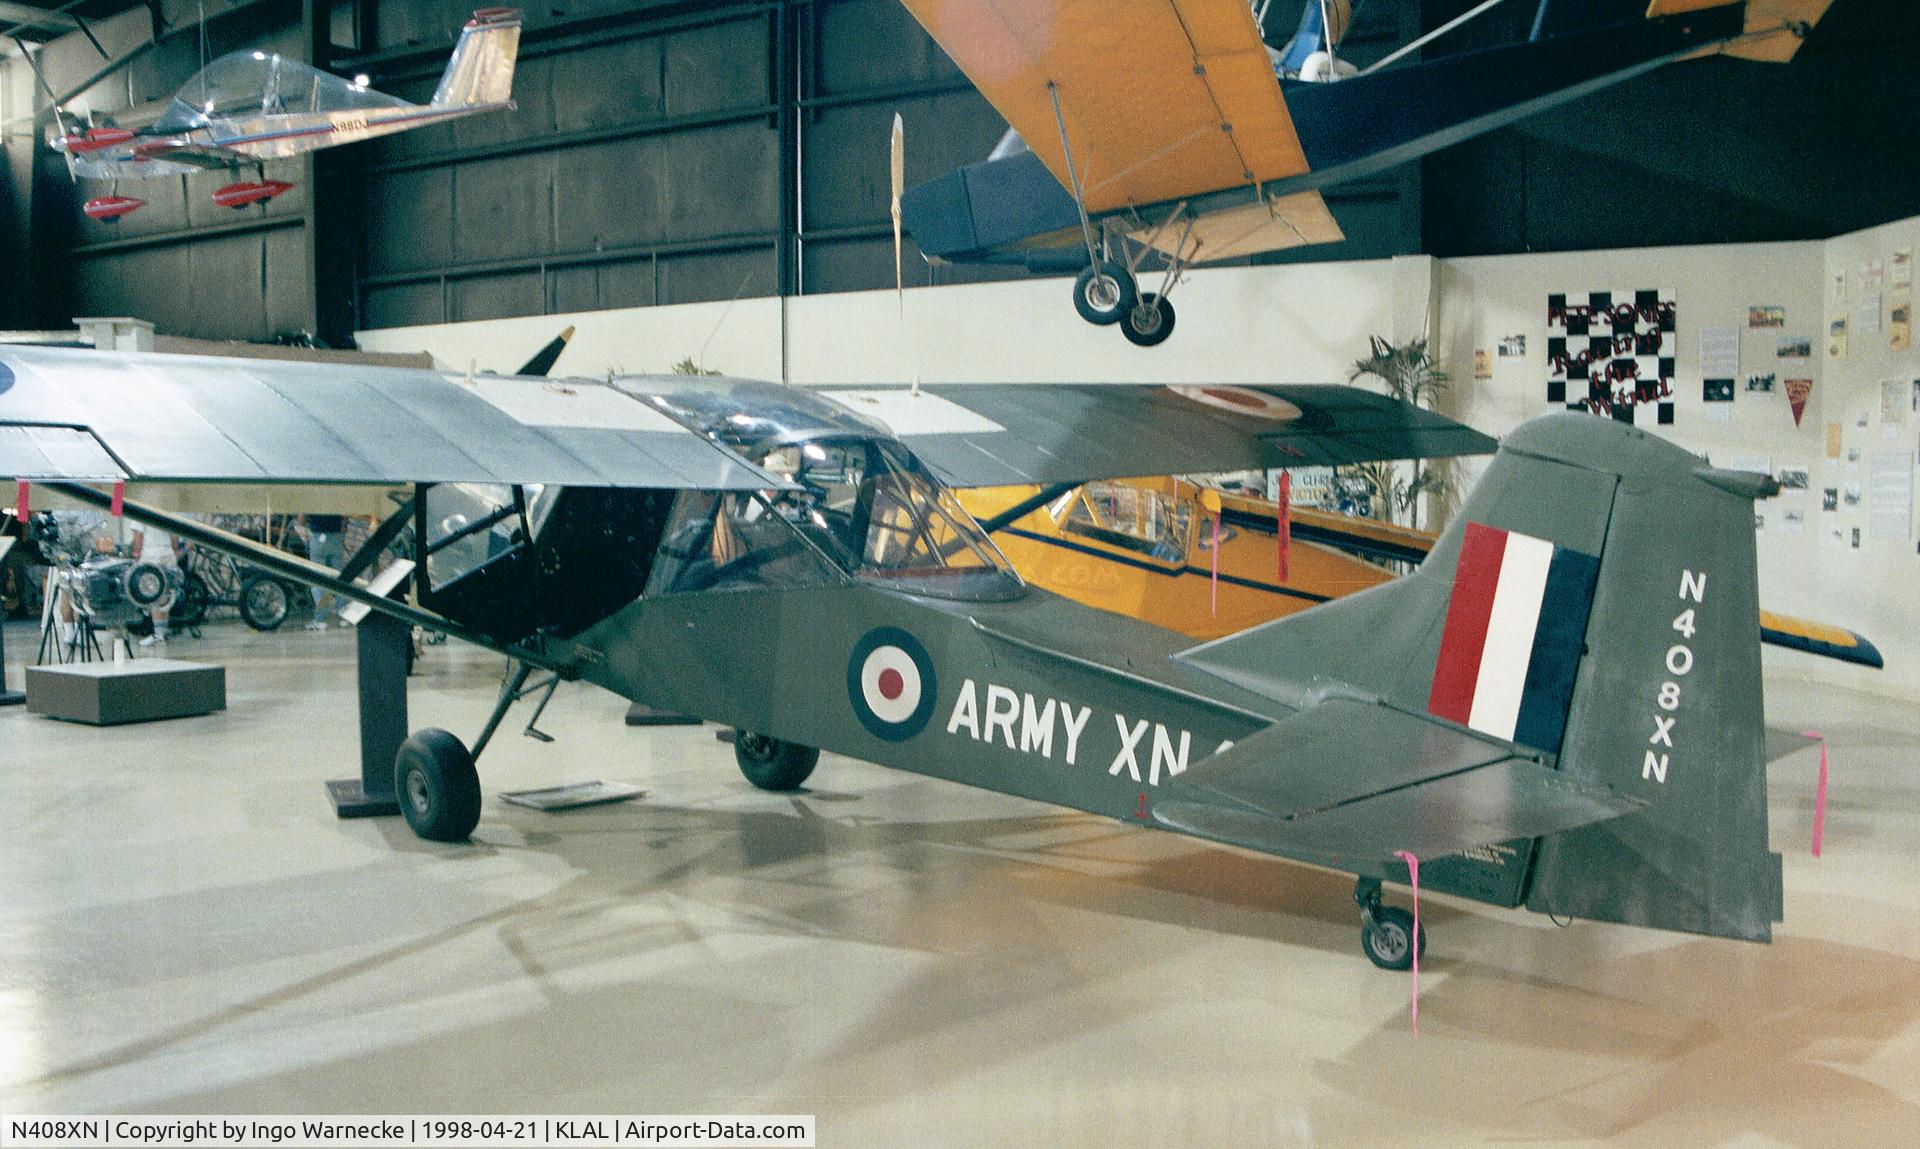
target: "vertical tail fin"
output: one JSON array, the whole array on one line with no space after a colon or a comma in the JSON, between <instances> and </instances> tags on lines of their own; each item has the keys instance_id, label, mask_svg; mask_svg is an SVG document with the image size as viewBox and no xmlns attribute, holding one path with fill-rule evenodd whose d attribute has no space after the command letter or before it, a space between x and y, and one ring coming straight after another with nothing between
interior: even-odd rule
<instances>
[{"instance_id":1,"label":"vertical tail fin","mask_svg":"<svg viewBox=\"0 0 1920 1149\"><path fill-rule=\"evenodd\" d=\"M1357 688L1402 709L1428 713L1551 756L1557 770L1648 803L1633 813L1584 828L1490 847L1501 873L1473 872L1474 859L1432 870L1437 882L1458 869L1457 892L1555 914L1761 941L1781 915L1780 857L1768 850L1762 692L1752 500L1772 491L1762 476L1713 470L1674 445L1614 421L1568 414L1535 419L1508 436L1463 510L1416 574L1196 650L1182 657L1226 678L1282 697L1308 683L1320 689Z\"/></svg>"},{"instance_id":2,"label":"vertical tail fin","mask_svg":"<svg viewBox=\"0 0 1920 1149\"><path fill-rule=\"evenodd\" d=\"M521 11L513 8L484 8L476 11L464 27L432 101L435 107L458 107L504 103L510 99L521 30Z\"/></svg>"}]
</instances>

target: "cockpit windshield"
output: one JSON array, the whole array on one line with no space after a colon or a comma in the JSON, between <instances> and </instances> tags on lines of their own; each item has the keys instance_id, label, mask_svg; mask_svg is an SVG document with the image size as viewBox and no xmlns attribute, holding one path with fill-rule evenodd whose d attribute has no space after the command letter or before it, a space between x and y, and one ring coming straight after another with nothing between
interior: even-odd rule
<instances>
[{"instance_id":1,"label":"cockpit windshield","mask_svg":"<svg viewBox=\"0 0 1920 1149\"><path fill-rule=\"evenodd\" d=\"M1002 599L1021 594L1025 588L1004 557L949 492L928 475L906 449L832 403L794 388L747 384L719 385L670 394L661 399L680 419L795 487L762 493L758 500L838 568L859 578L920 594L967 599Z\"/></svg>"},{"instance_id":2,"label":"cockpit windshield","mask_svg":"<svg viewBox=\"0 0 1920 1149\"><path fill-rule=\"evenodd\" d=\"M316 69L303 62L264 51L242 51L218 58L182 85L154 126L164 132L180 132L206 126L216 120L262 115L394 108L411 106L406 101Z\"/></svg>"}]
</instances>

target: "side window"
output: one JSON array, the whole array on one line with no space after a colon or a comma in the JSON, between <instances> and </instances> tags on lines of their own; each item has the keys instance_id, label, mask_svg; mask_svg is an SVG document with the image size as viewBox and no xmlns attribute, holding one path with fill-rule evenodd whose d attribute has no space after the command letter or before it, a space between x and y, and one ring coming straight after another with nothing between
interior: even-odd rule
<instances>
[{"instance_id":1,"label":"side window","mask_svg":"<svg viewBox=\"0 0 1920 1149\"><path fill-rule=\"evenodd\" d=\"M837 581L837 573L782 515L759 494L683 491L662 542L647 593L666 594L735 588L817 585Z\"/></svg>"},{"instance_id":2,"label":"side window","mask_svg":"<svg viewBox=\"0 0 1920 1149\"><path fill-rule=\"evenodd\" d=\"M527 542L524 515L511 485L444 483L427 488L425 507L427 576L430 587L437 590L452 584Z\"/></svg>"},{"instance_id":3,"label":"side window","mask_svg":"<svg viewBox=\"0 0 1920 1149\"><path fill-rule=\"evenodd\" d=\"M1157 492L1123 483L1101 482L1088 484L1071 503L1062 529L1070 533L1116 546L1165 562L1178 563L1185 560L1191 521L1191 507L1188 503L1171 501Z\"/></svg>"}]
</instances>

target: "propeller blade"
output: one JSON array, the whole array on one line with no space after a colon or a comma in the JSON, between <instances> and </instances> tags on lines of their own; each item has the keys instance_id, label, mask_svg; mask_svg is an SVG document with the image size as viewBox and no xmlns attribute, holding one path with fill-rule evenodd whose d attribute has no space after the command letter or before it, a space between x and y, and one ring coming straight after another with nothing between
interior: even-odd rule
<instances>
[{"instance_id":1,"label":"propeller blade","mask_svg":"<svg viewBox=\"0 0 1920 1149\"><path fill-rule=\"evenodd\" d=\"M514 373L526 377L545 377L552 368L575 332L575 326L569 325L559 335L544 346Z\"/></svg>"},{"instance_id":2,"label":"propeller blade","mask_svg":"<svg viewBox=\"0 0 1920 1149\"><path fill-rule=\"evenodd\" d=\"M896 112L892 127L890 153L891 179L891 211L896 261L896 292L900 315L904 317L903 250L901 202L904 191L904 128L902 116Z\"/></svg>"}]
</instances>

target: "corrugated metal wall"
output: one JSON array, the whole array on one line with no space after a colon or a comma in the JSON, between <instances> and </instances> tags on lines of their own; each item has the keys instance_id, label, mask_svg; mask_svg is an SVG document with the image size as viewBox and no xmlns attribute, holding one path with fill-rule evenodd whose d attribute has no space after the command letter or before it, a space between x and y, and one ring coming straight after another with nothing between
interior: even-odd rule
<instances>
[{"instance_id":1,"label":"corrugated metal wall","mask_svg":"<svg viewBox=\"0 0 1920 1149\"><path fill-rule=\"evenodd\" d=\"M1005 126L896 0L659 0L649 3L573 0L563 8L531 9L514 86L518 108L268 168L300 187L265 207L237 213L211 206L209 191L234 177L219 173L124 186L150 205L114 226L84 219L77 205L105 185L69 187L57 157L42 156L36 188L43 321L59 323L72 314L135 313L181 335L258 339L314 326L333 337L360 328L753 296L887 287L893 278L886 149L893 113L906 117L910 183L985 157ZM309 20L325 25L333 72L368 72L377 88L424 101L474 0L231 0L213 3L212 52L259 46L306 58ZM166 97L200 65L193 4L166 0L174 33L76 102L111 115ZM1314 257L1375 256L1412 248L1418 219L1401 202L1418 187L1397 178L1330 196L1353 241ZM73 36L48 46L49 71L79 76L102 61ZM908 244L907 274L914 283L992 278L1002 269L929 268ZM1404 5L1383 5L1355 39L1398 39Z\"/></svg>"}]
</instances>

